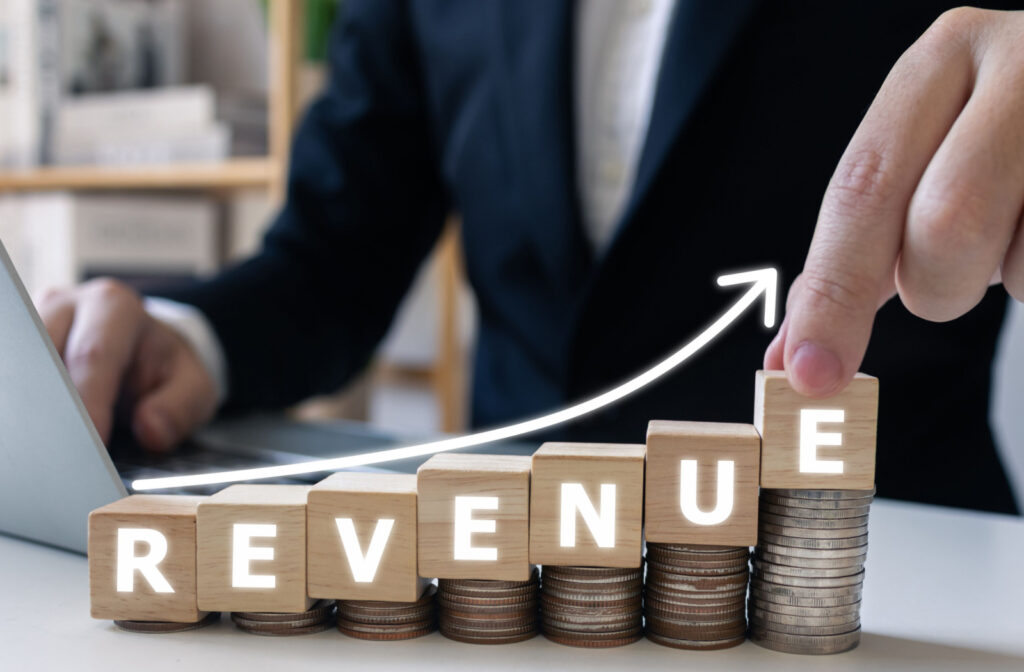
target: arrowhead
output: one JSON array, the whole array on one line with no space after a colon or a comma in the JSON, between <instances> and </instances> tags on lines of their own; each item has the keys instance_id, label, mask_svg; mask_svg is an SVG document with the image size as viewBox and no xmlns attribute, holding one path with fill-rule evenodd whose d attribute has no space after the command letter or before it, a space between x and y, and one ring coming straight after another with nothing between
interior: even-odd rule
<instances>
[{"instance_id":1,"label":"arrowhead","mask_svg":"<svg viewBox=\"0 0 1024 672\"><path fill-rule=\"evenodd\" d=\"M778 288L778 271L772 267L719 276L716 283L722 287L746 284L754 285L748 291L756 295L764 292L764 326L771 329L775 325Z\"/></svg>"}]
</instances>

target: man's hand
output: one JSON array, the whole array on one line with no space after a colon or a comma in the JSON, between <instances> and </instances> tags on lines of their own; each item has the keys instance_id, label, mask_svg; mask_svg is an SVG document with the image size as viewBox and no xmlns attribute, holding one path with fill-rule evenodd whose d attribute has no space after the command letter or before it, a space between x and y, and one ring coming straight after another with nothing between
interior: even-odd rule
<instances>
[{"instance_id":1,"label":"man's hand","mask_svg":"<svg viewBox=\"0 0 1024 672\"><path fill-rule=\"evenodd\" d=\"M50 336L61 356L104 443L110 438L115 404L123 393L132 403L132 428L142 446L152 451L167 451L213 415L217 402L214 382L189 344L169 327L147 315L138 293L114 280L98 279L69 290L47 290L37 298L36 305Z\"/></svg>"},{"instance_id":2,"label":"man's hand","mask_svg":"<svg viewBox=\"0 0 1024 672\"><path fill-rule=\"evenodd\" d=\"M931 321L947 321L963 315L981 300L989 285L1001 281L1012 296L1024 301L1024 54L1024 12L1000 12L961 8L945 13L897 60L842 157L825 194L805 267L789 293L786 319L765 355L765 368L785 369L795 390L814 396L827 396L845 387L863 360L877 309L897 293L910 312Z\"/></svg>"}]
</instances>

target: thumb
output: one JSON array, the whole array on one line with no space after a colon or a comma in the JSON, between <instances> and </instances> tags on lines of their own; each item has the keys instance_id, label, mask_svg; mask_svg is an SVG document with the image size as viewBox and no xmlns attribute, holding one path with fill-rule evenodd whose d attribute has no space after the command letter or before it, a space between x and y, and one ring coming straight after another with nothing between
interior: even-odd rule
<instances>
[{"instance_id":1,"label":"thumb","mask_svg":"<svg viewBox=\"0 0 1024 672\"><path fill-rule=\"evenodd\" d=\"M188 437L196 428L210 420L216 409L216 396L212 383L203 371L192 371L187 367L178 366L167 379L140 398L135 405L132 421L134 435L144 449L156 452L166 452Z\"/></svg>"}]
</instances>

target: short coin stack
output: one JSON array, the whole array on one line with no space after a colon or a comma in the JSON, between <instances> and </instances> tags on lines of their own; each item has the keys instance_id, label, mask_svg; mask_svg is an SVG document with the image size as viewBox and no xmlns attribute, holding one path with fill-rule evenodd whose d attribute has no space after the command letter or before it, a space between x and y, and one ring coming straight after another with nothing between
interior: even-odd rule
<instances>
[{"instance_id":1,"label":"short coin stack","mask_svg":"<svg viewBox=\"0 0 1024 672\"><path fill-rule=\"evenodd\" d=\"M159 634L181 632L199 629L220 621L220 612L211 612L198 621L189 623L157 621L114 620L115 625L120 629L130 632L150 634Z\"/></svg>"},{"instance_id":2,"label":"short coin stack","mask_svg":"<svg viewBox=\"0 0 1024 672\"><path fill-rule=\"evenodd\" d=\"M646 555L647 567L644 608L647 636L652 642L680 649L713 650L734 647L744 642L747 628L745 606L749 573L749 547L668 544L648 542Z\"/></svg>"},{"instance_id":3,"label":"short coin stack","mask_svg":"<svg viewBox=\"0 0 1024 672\"><path fill-rule=\"evenodd\" d=\"M543 567L541 597L543 634L549 639L559 644L592 648L603 648L626 645L636 641L643 636L642 617L643 567L632 569L547 566Z\"/></svg>"},{"instance_id":4,"label":"short coin stack","mask_svg":"<svg viewBox=\"0 0 1024 672\"><path fill-rule=\"evenodd\" d=\"M435 602L436 587L430 586L420 599L414 602L401 602L340 600L338 604L337 617L337 627L340 632L354 638L376 641L392 641L412 639L426 635L436 630L437 624Z\"/></svg>"},{"instance_id":5,"label":"short coin stack","mask_svg":"<svg viewBox=\"0 0 1024 672\"><path fill-rule=\"evenodd\" d=\"M441 634L450 639L462 642L481 644L502 644L516 642L536 637L538 625L538 574L535 569L530 579L522 582L512 581L465 579L439 579L437 596L439 627Z\"/></svg>"},{"instance_id":6,"label":"short coin stack","mask_svg":"<svg viewBox=\"0 0 1024 672\"><path fill-rule=\"evenodd\" d=\"M757 644L774 650L803 654L830 654L851 650L860 642L860 605L867 547L867 522L874 491L836 490L761 490L758 542L753 565L750 608L750 637Z\"/></svg>"},{"instance_id":7,"label":"short coin stack","mask_svg":"<svg viewBox=\"0 0 1024 672\"><path fill-rule=\"evenodd\" d=\"M239 629L247 633L268 636L291 636L315 633L328 629L334 624L335 602L327 600L318 600L307 611L300 613L238 612L231 612L231 619Z\"/></svg>"}]
</instances>

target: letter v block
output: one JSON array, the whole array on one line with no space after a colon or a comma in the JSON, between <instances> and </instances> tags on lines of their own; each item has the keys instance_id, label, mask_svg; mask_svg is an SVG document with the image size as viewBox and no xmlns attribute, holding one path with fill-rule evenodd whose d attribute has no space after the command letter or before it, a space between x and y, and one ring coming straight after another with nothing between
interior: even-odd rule
<instances>
[{"instance_id":1,"label":"letter v block","mask_svg":"<svg viewBox=\"0 0 1024 672\"><path fill-rule=\"evenodd\" d=\"M645 502L646 536L648 541L661 543L751 546L757 543L757 527L760 438L753 425L724 423L667 421L654 420L648 425Z\"/></svg>"},{"instance_id":2,"label":"letter v block","mask_svg":"<svg viewBox=\"0 0 1024 672\"><path fill-rule=\"evenodd\" d=\"M532 569L528 559L530 480L530 456L516 456L439 454L426 461L418 470L418 561L420 576L456 579L484 579L522 581L529 579Z\"/></svg>"},{"instance_id":3,"label":"letter v block","mask_svg":"<svg viewBox=\"0 0 1024 672\"><path fill-rule=\"evenodd\" d=\"M213 495L199 505L197 519L198 559L197 563L198 601L201 608L210 611L235 611L297 613L305 611L313 602L307 597L306 564L306 500L309 487L294 485L233 485Z\"/></svg>"},{"instance_id":4,"label":"letter v block","mask_svg":"<svg viewBox=\"0 0 1024 672\"><path fill-rule=\"evenodd\" d=\"M846 388L829 398L819 399L806 397L792 390L783 371L757 371L755 382L754 423L762 437L761 486L765 488L866 490L874 487L878 397L878 379L858 372Z\"/></svg>"},{"instance_id":5,"label":"letter v block","mask_svg":"<svg viewBox=\"0 0 1024 672\"><path fill-rule=\"evenodd\" d=\"M638 444L545 443L532 456L530 560L534 564L633 568L641 565L645 446Z\"/></svg>"},{"instance_id":6,"label":"letter v block","mask_svg":"<svg viewBox=\"0 0 1024 672\"><path fill-rule=\"evenodd\" d=\"M308 560L308 593L313 598L410 602L418 600L429 582L417 575L417 479L416 475L341 472L331 475L310 489L307 500Z\"/></svg>"},{"instance_id":7,"label":"letter v block","mask_svg":"<svg viewBox=\"0 0 1024 672\"><path fill-rule=\"evenodd\" d=\"M180 622L188 623L200 620L206 614L198 609L196 593L196 509L205 497L156 495L133 495L92 511L89 516L88 550L92 617L100 619Z\"/></svg>"}]
</instances>

